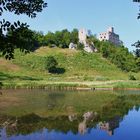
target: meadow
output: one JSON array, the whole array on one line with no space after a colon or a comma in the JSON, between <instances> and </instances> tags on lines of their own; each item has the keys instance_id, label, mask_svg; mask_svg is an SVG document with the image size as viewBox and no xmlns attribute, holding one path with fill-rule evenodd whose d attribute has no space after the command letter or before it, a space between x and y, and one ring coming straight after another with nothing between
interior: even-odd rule
<instances>
[{"instance_id":1,"label":"meadow","mask_svg":"<svg viewBox=\"0 0 140 140\"><path fill-rule=\"evenodd\" d=\"M53 87L51 86L58 87L107 87L111 88L113 87L117 88L118 87L123 88L127 87L128 88L140 88L140 83L139 81L140 77L140 73L125 72L118 68L108 60L102 57L101 53L87 53L83 51L65 49L57 48L42 47L33 52L26 54L23 53L18 50L15 51L15 59L11 60L6 60L0 56L0 86L4 88L38 88ZM45 68L45 61L48 56L53 56L57 60L59 73L55 74L49 73ZM129 75L133 75L136 77L136 81L129 80Z\"/></svg>"}]
</instances>

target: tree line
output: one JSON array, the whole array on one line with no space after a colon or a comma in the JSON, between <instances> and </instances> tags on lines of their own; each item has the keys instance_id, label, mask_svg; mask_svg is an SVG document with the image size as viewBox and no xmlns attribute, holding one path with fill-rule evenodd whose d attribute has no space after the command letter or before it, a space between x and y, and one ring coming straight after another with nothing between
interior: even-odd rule
<instances>
[{"instance_id":1,"label":"tree line","mask_svg":"<svg viewBox=\"0 0 140 140\"><path fill-rule=\"evenodd\" d=\"M54 47L56 46L60 48L68 48L70 43L78 44L78 29L73 29L71 32L66 29L65 29L61 31L57 31L54 33L49 31L46 35L42 35L44 34L41 32L35 32L34 30L34 36L37 41L39 46L45 46Z\"/></svg>"}]
</instances>

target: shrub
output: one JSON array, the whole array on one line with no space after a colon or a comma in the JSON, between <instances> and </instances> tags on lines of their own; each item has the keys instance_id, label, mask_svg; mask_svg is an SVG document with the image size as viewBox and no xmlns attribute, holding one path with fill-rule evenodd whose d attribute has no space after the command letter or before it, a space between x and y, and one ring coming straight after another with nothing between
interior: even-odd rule
<instances>
[{"instance_id":1,"label":"shrub","mask_svg":"<svg viewBox=\"0 0 140 140\"><path fill-rule=\"evenodd\" d=\"M48 72L52 73L56 73L57 72L57 68L56 67L58 64L56 60L53 56L48 56L45 63L47 63L45 65L45 69L49 71Z\"/></svg>"},{"instance_id":2,"label":"shrub","mask_svg":"<svg viewBox=\"0 0 140 140\"><path fill-rule=\"evenodd\" d=\"M136 80L135 76L130 74L129 76L129 80Z\"/></svg>"}]
</instances>

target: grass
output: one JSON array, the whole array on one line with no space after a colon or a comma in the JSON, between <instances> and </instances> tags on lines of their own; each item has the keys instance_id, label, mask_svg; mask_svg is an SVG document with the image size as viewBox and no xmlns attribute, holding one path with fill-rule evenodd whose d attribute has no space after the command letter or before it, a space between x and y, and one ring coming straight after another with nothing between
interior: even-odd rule
<instances>
[{"instance_id":1,"label":"grass","mask_svg":"<svg viewBox=\"0 0 140 140\"><path fill-rule=\"evenodd\" d=\"M140 81L135 81L137 82L131 81L128 81L124 82L119 82L121 83L118 82L114 84L114 88L118 89L117 88L119 89L120 88L126 89L124 88L128 89L132 89L130 88L136 89L140 89Z\"/></svg>"},{"instance_id":2,"label":"grass","mask_svg":"<svg viewBox=\"0 0 140 140\"><path fill-rule=\"evenodd\" d=\"M90 87L123 87L123 88L127 86L133 88L133 87L138 88L140 87L139 84L140 74L138 73L127 73L122 71L101 56L101 54L97 53L88 53L80 51L65 49L55 48L41 47L40 49L36 50L36 51L26 55L18 50L16 50L15 55L15 59L10 61L3 59L5 58L0 58L0 80L2 83L4 88L19 88L23 87L28 88L43 87L55 85L57 87L65 87L63 86L72 87L77 87L81 86ZM45 63L46 57L51 55L54 56L57 60L59 65L58 66L59 70L60 69L64 68L65 72L61 74L52 74L48 73L45 69ZM135 76L137 80L136 82L128 81L129 77L130 74ZM137 83L136 85L134 84Z\"/></svg>"}]
</instances>

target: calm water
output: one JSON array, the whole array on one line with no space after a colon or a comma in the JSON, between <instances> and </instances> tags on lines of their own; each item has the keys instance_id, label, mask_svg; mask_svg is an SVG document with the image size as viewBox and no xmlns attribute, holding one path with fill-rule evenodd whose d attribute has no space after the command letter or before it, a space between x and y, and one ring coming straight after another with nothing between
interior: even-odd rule
<instances>
[{"instance_id":1,"label":"calm water","mask_svg":"<svg viewBox=\"0 0 140 140\"><path fill-rule=\"evenodd\" d=\"M80 92L76 91L57 91L51 92L43 90L5 90L0 97L0 140L140 140L140 113L139 109L140 101L140 96L139 91L100 91L84 91Z\"/></svg>"}]
</instances>

